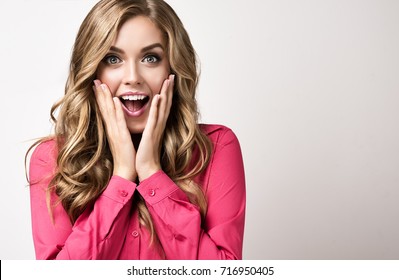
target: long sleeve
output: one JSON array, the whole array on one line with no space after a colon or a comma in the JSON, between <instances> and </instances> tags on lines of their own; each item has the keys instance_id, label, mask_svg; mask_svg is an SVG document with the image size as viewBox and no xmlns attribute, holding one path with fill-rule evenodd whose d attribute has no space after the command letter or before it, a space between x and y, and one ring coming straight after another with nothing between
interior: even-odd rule
<instances>
[{"instance_id":1,"label":"long sleeve","mask_svg":"<svg viewBox=\"0 0 399 280\"><path fill-rule=\"evenodd\" d=\"M33 238L37 259L116 259L124 242L131 204L131 198L137 185L116 176L112 177L106 189L95 202L93 206L88 208L79 217L76 222L72 225L61 203L57 203L57 197L54 193L50 193L51 210L50 214L46 201L48 185L54 172L55 166L55 141L48 141L40 144L33 152L30 163L30 189L32 224Z\"/></svg>"},{"instance_id":2,"label":"long sleeve","mask_svg":"<svg viewBox=\"0 0 399 280\"><path fill-rule=\"evenodd\" d=\"M241 259L245 216L245 182L243 161L239 143L233 132L229 129L222 127L220 132L210 136L218 139L213 139L214 147L212 159L207 169L207 175L203 187L206 194L208 205L207 213L204 225L201 228L201 219L198 207L190 203L186 195L164 172L160 171L139 184L138 190L145 200L154 223L155 229L167 259Z\"/></svg>"}]
</instances>

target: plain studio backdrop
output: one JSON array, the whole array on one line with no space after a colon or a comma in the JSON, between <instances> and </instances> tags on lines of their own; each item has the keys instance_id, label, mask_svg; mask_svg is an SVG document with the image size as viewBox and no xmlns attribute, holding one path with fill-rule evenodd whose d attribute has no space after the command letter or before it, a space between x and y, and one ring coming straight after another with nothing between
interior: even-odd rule
<instances>
[{"instance_id":1,"label":"plain studio backdrop","mask_svg":"<svg viewBox=\"0 0 399 280\"><path fill-rule=\"evenodd\" d=\"M202 122L223 124L232 128L240 140L245 164L247 188L247 203L244 259L399 259L399 10L399 1L389 0L306 0L257 0L241 1L215 0L197 1L169 0L187 28L201 63L201 77L198 94ZM1 105L1 175L0 216L1 224L0 259L35 259L31 229L29 193L24 171L24 154L34 138L49 134L53 130L49 120L49 109L63 94L72 46L79 26L96 1L69 0L0 1L1 49L0 53Z\"/></svg>"}]
</instances>

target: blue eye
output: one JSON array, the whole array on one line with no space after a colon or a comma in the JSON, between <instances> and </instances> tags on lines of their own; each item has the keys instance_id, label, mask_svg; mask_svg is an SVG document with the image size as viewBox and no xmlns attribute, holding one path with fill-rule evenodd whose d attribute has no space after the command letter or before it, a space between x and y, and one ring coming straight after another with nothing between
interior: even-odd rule
<instances>
[{"instance_id":1,"label":"blue eye","mask_svg":"<svg viewBox=\"0 0 399 280\"><path fill-rule=\"evenodd\" d=\"M154 55L148 55L141 61L152 64L156 63L160 61L160 58L158 56Z\"/></svg>"},{"instance_id":2,"label":"blue eye","mask_svg":"<svg viewBox=\"0 0 399 280\"><path fill-rule=\"evenodd\" d=\"M110 56L106 56L104 59L104 63L105 61L106 63L111 65L120 63L121 61L117 56L113 55L108 55Z\"/></svg>"}]
</instances>

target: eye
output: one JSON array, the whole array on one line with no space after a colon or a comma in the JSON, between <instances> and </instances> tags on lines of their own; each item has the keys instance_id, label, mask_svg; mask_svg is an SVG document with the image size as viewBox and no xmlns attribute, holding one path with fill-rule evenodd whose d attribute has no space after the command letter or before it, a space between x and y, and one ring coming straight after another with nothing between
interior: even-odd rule
<instances>
[{"instance_id":1,"label":"eye","mask_svg":"<svg viewBox=\"0 0 399 280\"><path fill-rule=\"evenodd\" d=\"M112 65L120 63L121 61L117 56L113 55L109 55L105 57L104 60L105 63Z\"/></svg>"},{"instance_id":2,"label":"eye","mask_svg":"<svg viewBox=\"0 0 399 280\"><path fill-rule=\"evenodd\" d=\"M144 57L142 61L143 62L153 64L159 62L160 60L159 56L155 55L148 55Z\"/></svg>"}]
</instances>

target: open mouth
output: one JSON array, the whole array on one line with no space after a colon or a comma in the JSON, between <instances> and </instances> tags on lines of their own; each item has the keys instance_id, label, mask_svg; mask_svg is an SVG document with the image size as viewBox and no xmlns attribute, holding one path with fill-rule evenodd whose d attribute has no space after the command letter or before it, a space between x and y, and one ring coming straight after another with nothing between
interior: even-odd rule
<instances>
[{"instance_id":1,"label":"open mouth","mask_svg":"<svg viewBox=\"0 0 399 280\"><path fill-rule=\"evenodd\" d=\"M123 95L125 96L121 96L120 99L122 103L127 110L132 113L140 111L141 109L145 107L149 100L149 97L145 95Z\"/></svg>"}]
</instances>

